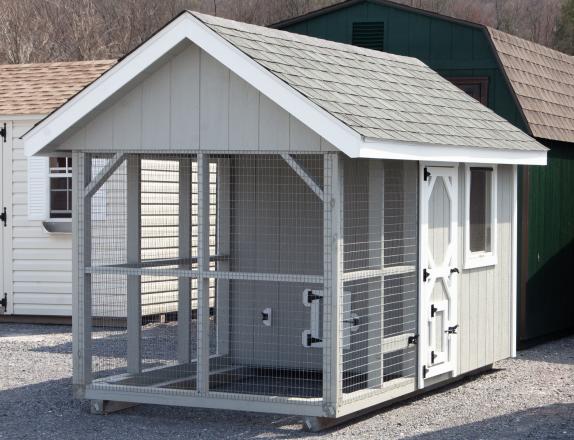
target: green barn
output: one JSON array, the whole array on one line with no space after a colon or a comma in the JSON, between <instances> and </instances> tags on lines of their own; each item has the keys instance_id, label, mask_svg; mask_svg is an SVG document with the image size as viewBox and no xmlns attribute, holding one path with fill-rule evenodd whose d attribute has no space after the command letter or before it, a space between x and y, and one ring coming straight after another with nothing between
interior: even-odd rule
<instances>
[{"instance_id":1,"label":"green barn","mask_svg":"<svg viewBox=\"0 0 574 440\"><path fill-rule=\"evenodd\" d=\"M485 26L444 16L385 0L349 0L278 24L273 27L301 34L418 58L481 102L550 148L547 167L520 167L519 201L520 253L518 276L518 342L520 346L574 330L574 281L569 273L574 264L574 141L574 58L565 54Z\"/></svg>"}]
</instances>

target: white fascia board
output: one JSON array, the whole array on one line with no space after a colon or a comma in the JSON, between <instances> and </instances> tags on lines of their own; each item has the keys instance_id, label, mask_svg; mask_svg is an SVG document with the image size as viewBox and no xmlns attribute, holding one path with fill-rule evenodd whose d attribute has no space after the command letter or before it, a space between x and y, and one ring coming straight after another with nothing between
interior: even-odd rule
<instances>
[{"instance_id":1,"label":"white fascia board","mask_svg":"<svg viewBox=\"0 0 574 440\"><path fill-rule=\"evenodd\" d=\"M360 150L359 157L364 158L407 160L444 162L477 163L526 165L547 165L547 151L517 150L465 147L442 145L384 141L365 138Z\"/></svg>"},{"instance_id":2,"label":"white fascia board","mask_svg":"<svg viewBox=\"0 0 574 440\"><path fill-rule=\"evenodd\" d=\"M40 120L46 116L42 114L32 114L28 115L26 114L4 115L0 114L0 120L5 121L11 120L12 121L31 121L29 120L35 121Z\"/></svg>"},{"instance_id":3,"label":"white fascia board","mask_svg":"<svg viewBox=\"0 0 574 440\"><path fill-rule=\"evenodd\" d=\"M188 39L243 79L325 139L351 157L358 157L361 138L359 134L316 105L223 38L190 13L185 13L179 17L104 74L97 80L27 133L24 137L26 155L30 156L39 153L47 153L41 150L92 111L179 43Z\"/></svg>"}]
</instances>

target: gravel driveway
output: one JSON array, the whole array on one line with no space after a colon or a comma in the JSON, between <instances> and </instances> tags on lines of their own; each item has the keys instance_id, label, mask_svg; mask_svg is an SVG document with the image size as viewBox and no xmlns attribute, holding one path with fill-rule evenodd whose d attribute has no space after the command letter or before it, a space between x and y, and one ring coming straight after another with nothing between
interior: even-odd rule
<instances>
[{"instance_id":1,"label":"gravel driveway","mask_svg":"<svg viewBox=\"0 0 574 440\"><path fill-rule=\"evenodd\" d=\"M271 415L144 405L107 416L90 415L87 403L73 400L71 396L71 332L69 327L0 324L0 439L147 439L248 439L257 438L288 439L292 438L359 439L403 438L422 439L568 439L574 439L574 336L520 352L518 358L497 363L493 372L463 381L458 385L395 406L334 430L313 434L302 432L297 418Z\"/></svg>"}]
</instances>

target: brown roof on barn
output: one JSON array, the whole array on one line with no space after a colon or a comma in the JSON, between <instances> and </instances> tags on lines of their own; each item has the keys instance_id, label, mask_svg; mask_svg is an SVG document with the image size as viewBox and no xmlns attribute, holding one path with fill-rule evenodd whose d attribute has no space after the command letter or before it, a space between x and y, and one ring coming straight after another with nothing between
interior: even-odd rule
<instances>
[{"instance_id":1,"label":"brown roof on barn","mask_svg":"<svg viewBox=\"0 0 574 440\"><path fill-rule=\"evenodd\" d=\"M532 132L535 137L570 142L574 142L574 57L488 27L489 34L503 66Z\"/></svg>"},{"instance_id":2,"label":"brown roof on barn","mask_svg":"<svg viewBox=\"0 0 574 440\"><path fill-rule=\"evenodd\" d=\"M61 62L55 63L19 64L0 65L0 82L2 86L0 90L0 115L24 115L37 114L41 115L49 113L61 105L115 64L116 60L100 60L96 61Z\"/></svg>"}]
</instances>

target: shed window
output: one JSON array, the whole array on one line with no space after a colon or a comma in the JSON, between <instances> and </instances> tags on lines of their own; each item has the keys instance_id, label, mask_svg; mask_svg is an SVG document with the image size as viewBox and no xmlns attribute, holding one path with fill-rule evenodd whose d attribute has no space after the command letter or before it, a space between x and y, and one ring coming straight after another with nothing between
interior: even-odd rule
<instances>
[{"instance_id":1,"label":"shed window","mask_svg":"<svg viewBox=\"0 0 574 440\"><path fill-rule=\"evenodd\" d=\"M354 22L352 30L352 43L353 45L375 50L384 51L384 22Z\"/></svg>"},{"instance_id":2,"label":"shed window","mask_svg":"<svg viewBox=\"0 0 574 440\"><path fill-rule=\"evenodd\" d=\"M54 219L59 218L71 218L72 214L72 159L68 157L51 157L49 161L49 175L50 197L50 217Z\"/></svg>"},{"instance_id":3,"label":"shed window","mask_svg":"<svg viewBox=\"0 0 574 440\"><path fill-rule=\"evenodd\" d=\"M472 166L467 166L466 173L467 188L466 195L465 268L486 266L496 264L496 257L495 253L496 243L496 167Z\"/></svg>"}]
</instances>

